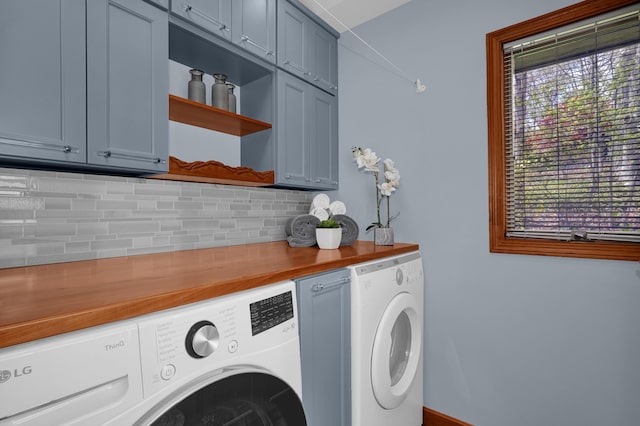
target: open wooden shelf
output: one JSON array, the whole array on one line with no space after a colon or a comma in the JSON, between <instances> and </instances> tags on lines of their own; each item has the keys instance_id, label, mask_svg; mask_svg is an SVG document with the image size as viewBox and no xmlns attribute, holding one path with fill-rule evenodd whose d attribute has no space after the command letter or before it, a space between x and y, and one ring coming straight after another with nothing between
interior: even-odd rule
<instances>
[{"instance_id":1,"label":"open wooden shelf","mask_svg":"<svg viewBox=\"0 0 640 426\"><path fill-rule=\"evenodd\" d=\"M150 176L156 179L185 181L244 186L268 186L274 184L274 170L259 172L247 167L232 167L213 160L207 161L186 162L170 155L169 160L169 172L166 174Z\"/></svg>"},{"instance_id":2,"label":"open wooden shelf","mask_svg":"<svg viewBox=\"0 0 640 426\"><path fill-rule=\"evenodd\" d=\"M273 128L271 124L200 103L169 94L169 119L175 121L233 135L238 136L243 136Z\"/></svg>"}]
</instances>

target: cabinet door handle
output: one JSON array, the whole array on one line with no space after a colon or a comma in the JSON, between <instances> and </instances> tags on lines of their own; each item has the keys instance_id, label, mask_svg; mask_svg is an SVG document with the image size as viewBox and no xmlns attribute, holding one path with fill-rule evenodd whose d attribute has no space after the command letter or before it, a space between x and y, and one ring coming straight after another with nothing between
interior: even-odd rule
<instances>
[{"instance_id":1,"label":"cabinet door handle","mask_svg":"<svg viewBox=\"0 0 640 426\"><path fill-rule=\"evenodd\" d=\"M325 85L331 90L336 90L339 88L330 82L320 77L316 77L315 76L314 81L319 82Z\"/></svg>"},{"instance_id":2,"label":"cabinet door handle","mask_svg":"<svg viewBox=\"0 0 640 426\"><path fill-rule=\"evenodd\" d=\"M186 13L187 12L191 12L212 23L219 26L219 30L223 30L229 32L230 28L225 24L221 22L210 16L204 12L194 7L188 3L183 3L182 5Z\"/></svg>"},{"instance_id":3,"label":"cabinet door handle","mask_svg":"<svg viewBox=\"0 0 640 426\"><path fill-rule=\"evenodd\" d=\"M305 69L293 63L288 60L285 60L283 63L284 66L288 66L304 74L305 75L310 75L310 73L304 70Z\"/></svg>"},{"instance_id":4,"label":"cabinet door handle","mask_svg":"<svg viewBox=\"0 0 640 426\"><path fill-rule=\"evenodd\" d=\"M319 283L315 284L310 288L314 292L318 292L329 289L346 284L351 280L347 277L343 278L343 279L326 283Z\"/></svg>"},{"instance_id":5,"label":"cabinet door handle","mask_svg":"<svg viewBox=\"0 0 640 426\"><path fill-rule=\"evenodd\" d=\"M116 158L132 160L138 161L151 162L155 164L166 164L166 160L162 159L158 157L150 157L128 154L118 153L108 150L106 151L98 151L97 155L107 158Z\"/></svg>"},{"instance_id":6,"label":"cabinet door handle","mask_svg":"<svg viewBox=\"0 0 640 426\"><path fill-rule=\"evenodd\" d=\"M264 51L267 56L272 56L276 53L275 52L269 49L268 49L252 40L251 38L245 35L241 35L241 41L249 44L263 51Z\"/></svg>"},{"instance_id":7,"label":"cabinet door handle","mask_svg":"<svg viewBox=\"0 0 640 426\"><path fill-rule=\"evenodd\" d=\"M77 154L81 151L79 148L68 145L60 145L38 142L29 141L13 140L9 140L5 139L0 142L2 144L24 147L40 149L52 151L56 151L66 153L72 153Z\"/></svg>"},{"instance_id":8,"label":"cabinet door handle","mask_svg":"<svg viewBox=\"0 0 640 426\"><path fill-rule=\"evenodd\" d=\"M322 177L317 177L315 180L316 183L323 183L331 185L336 185L339 183L336 181L331 181L326 179L320 178Z\"/></svg>"}]
</instances>

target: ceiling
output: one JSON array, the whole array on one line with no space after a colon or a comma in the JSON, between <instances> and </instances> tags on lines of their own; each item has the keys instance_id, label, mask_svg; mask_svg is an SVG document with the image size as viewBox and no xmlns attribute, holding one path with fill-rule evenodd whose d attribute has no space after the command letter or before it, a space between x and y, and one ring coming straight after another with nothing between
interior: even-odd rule
<instances>
[{"instance_id":1,"label":"ceiling","mask_svg":"<svg viewBox=\"0 0 640 426\"><path fill-rule=\"evenodd\" d=\"M411 0L299 0L305 5L340 33L347 31L346 26L350 29L360 24L370 20L410 1ZM344 24L342 25L330 16L334 16ZM323 10L323 7L331 13L329 14Z\"/></svg>"}]
</instances>

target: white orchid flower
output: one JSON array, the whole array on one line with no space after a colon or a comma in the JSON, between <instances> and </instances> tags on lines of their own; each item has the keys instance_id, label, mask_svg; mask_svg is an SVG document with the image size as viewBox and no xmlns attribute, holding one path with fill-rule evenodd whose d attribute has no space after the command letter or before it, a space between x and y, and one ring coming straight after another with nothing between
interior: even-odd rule
<instances>
[{"instance_id":1,"label":"white orchid flower","mask_svg":"<svg viewBox=\"0 0 640 426\"><path fill-rule=\"evenodd\" d=\"M356 159L359 168L363 167L368 171L378 171L378 165L379 161L380 161L375 152L369 148L365 148L367 149L361 150L361 154Z\"/></svg>"},{"instance_id":2,"label":"white orchid flower","mask_svg":"<svg viewBox=\"0 0 640 426\"><path fill-rule=\"evenodd\" d=\"M389 159L384 159L384 176L387 182L388 182L395 187L399 186L400 175L399 171L395 166L394 160Z\"/></svg>"},{"instance_id":3,"label":"white orchid flower","mask_svg":"<svg viewBox=\"0 0 640 426\"><path fill-rule=\"evenodd\" d=\"M390 223L397 215L392 216L390 208L390 197L399 185L400 178L400 174L393 160L387 159L383 160L384 168L384 182L378 184L380 175L379 164L380 160L374 151L369 148L364 149L354 146L351 151L359 169L365 168L365 171L372 172L375 181L376 187L377 221L371 223L367 229L376 228L390 227ZM386 197L387 217L386 224L381 221L380 207L384 197Z\"/></svg>"},{"instance_id":4,"label":"white orchid flower","mask_svg":"<svg viewBox=\"0 0 640 426\"><path fill-rule=\"evenodd\" d=\"M388 182L395 187L399 187L400 175L398 169L391 171L385 171L384 175L387 182Z\"/></svg>"},{"instance_id":5,"label":"white orchid flower","mask_svg":"<svg viewBox=\"0 0 640 426\"><path fill-rule=\"evenodd\" d=\"M388 182L384 182L384 183L377 185L379 190L382 195L387 196L389 197L396 189L392 184Z\"/></svg>"},{"instance_id":6,"label":"white orchid flower","mask_svg":"<svg viewBox=\"0 0 640 426\"><path fill-rule=\"evenodd\" d=\"M384 170L387 171L397 171L394 161L388 158L384 160Z\"/></svg>"}]
</instances>

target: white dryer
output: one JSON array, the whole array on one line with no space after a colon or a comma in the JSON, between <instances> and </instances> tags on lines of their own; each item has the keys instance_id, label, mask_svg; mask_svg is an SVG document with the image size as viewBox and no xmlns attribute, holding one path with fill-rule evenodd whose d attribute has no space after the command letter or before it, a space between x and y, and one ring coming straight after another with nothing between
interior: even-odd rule
<instances>
[{"instance_id":1,"label":"white dryer","mask_svg":"<svg viewBox=\"0 0 640 426\"><path fill-rule=\"evenodd\" d=\"M422 361L424 288L422 261L419 251L351 266L352 376L352 426L420 426L422 422L423 392L423 365Z\"/></svg>"},{"instance_id":2,"label":"white dryer","mask_svg":"<svg viewBox=\"0 0 640 426\"><path fill-rule=\"evenodd\" d=\"M111 425L115 426L140 425L176 426L185 425L270 425L295 426L306 425L301 399L301 375L295 283L287 281L99 327L95 327L0 350L0 425Z\"/></svg>"}]
</instances>

